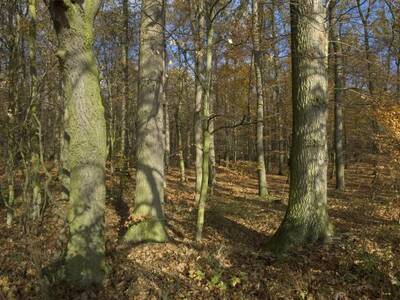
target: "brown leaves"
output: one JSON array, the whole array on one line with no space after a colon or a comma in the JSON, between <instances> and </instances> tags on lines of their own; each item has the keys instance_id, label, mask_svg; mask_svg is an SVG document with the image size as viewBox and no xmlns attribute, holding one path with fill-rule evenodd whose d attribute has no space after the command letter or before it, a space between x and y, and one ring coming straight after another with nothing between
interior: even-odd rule
<instances>
[{"instance_id":1,"label":"brown leaves","mask_svg":"<svg viewBox=\"0 0 400 300\"><path fill-rule=\"evenodd\" d=\"M114 200L108 199L106 215L107 262L111 268L103 291L96 291L97 299L158 299L162 297L198 299L263 299L275 297L285 299L330 299L395 298L400 295L398 283L400 279L400 232L397 217L400 212L400 205L393 200L378 201L387 191L381 188L387 177L378 177L375 201L370 199L371 185L375 170L371 164L352 164L346 169L347 189L341 193L330 190L329 213L337 231L334 237L327 245L300 249L283 259L276 259L265 255L264 245L279 225L284 215L288 189L286 176L268 175L269 190L280 201L271 205L257 198L256 168L253 163L241 162L231 168L219 167L217 182L212 199L208 202L204 241L200 244L194 242L195 216L193 194L194 170L188 169L188 183L179 183L179 170L172 168L168 176L167 200L164 206L171 242L164 244L144 244L132 246L120 242L120 237L125 227L145 219L130 217L125 220L115 206ZM11 231L4 228L4 221L0 226L0 290L6 298L11 291L15 297L28 298L38 294L33 285L40 280L39 273L33 268L30 257L24 254L24 240L18 224ZM44 222L42 233L32 245L40 265L47 266L58 249L57 237L63 223L50 215L64 215L65 209L59 202L51 208ZM73 298L75 294L62 286L54 291L60 300L64 297ZM124 199L133 199L133 184L129 183L124 192ZM382 174L390 174L387 164L379 163L377 170ZM111 178L109 189L117 189L119 179ZM0 214L4 219L4 210L0 210ZM390 199L390 192L385 198Z\"/></svg>"}]
</instances>

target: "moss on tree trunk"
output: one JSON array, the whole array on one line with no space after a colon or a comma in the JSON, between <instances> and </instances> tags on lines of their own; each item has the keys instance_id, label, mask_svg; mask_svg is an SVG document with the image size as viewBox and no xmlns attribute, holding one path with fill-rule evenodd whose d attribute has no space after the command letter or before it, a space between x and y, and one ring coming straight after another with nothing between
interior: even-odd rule
<instances>
[{"instance_id":1,"label":"moss on tree trunk","mask_svg":"<svg viewBox=\"0 0 400 300\"><path fill-rule=\"evenodd\" d=\"M162 92L163 88L164 40L164 0L143 0L142 7L140 39L139 92L137 111L137 166L135 199L134 218L142 221L130 227L125 236L126 242L162 242L167 240L167 235L164 225L164 216L161 204L164 200L164 146Z\"/></svg>"},{"instance_id":2,"label":"moss on tree trunk","mask_svg":"<svg viewBox=\"0 0 400 300\"><path fill-rule=\"evenodd\" d=\"M99 76L93 49L93 22L100 4L100 0L94 0L81 2L64 0L66 1L50 1L50 9L60 46L58 54L64 63L65 93L65 108L66 112L65 127L65 134L67 142L68 162L70 173L70 185L69 206L67 218L69 231L67 247L65 257L65 280L73 285L84 287L94 284L100 284L104 278L105 266L104 220L105 200L105 182L106 134L104 112L100 93Z\"/></svg>"}]
</instances>

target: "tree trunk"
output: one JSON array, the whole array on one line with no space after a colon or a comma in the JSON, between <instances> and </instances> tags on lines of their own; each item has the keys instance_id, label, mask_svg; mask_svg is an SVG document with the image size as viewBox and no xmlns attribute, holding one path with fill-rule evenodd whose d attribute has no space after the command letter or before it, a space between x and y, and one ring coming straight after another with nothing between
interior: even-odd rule
<instances>
[{"instance_id":1,"label":"tree trunk","mask_svg":"<svg viewBox=\"0 0 400 300\"><path fill-rule=\"evenodd\" d=\"M93 50L93 27L94 19L100 4L100 0L88 0L84 2L68 1L51 1L49 6L60 46L56 54L64 60L65 92L66 106L65 135L67 139L68 159L68 165L70 169L70 203L67 217L69 228L69 238L65 258L65 268L66 280L74 285L85 287L102 282L105 272L104 212L105 208L105 164L107 151L106 146L106 134L104 112L100 92L99 75Z\"/></svg>"},{"instance_id":2,"label":"tree trunk","mask_svg":"<svg viewBox=\"0 0 400 300\"><path fill-rule=\"evenodd\" d=\"M124 30L124 34L122 50L122 66L124 75L123 90L123 95L121 105L121 146L120 151L122 158L123 163L125 166L126 146L126 131L127 125L126 118L127 104L129 100L129 68L128 64L129 44L129 33L128 29L129 23L129 13L128 0L123 0L123 8Z\"/></svg>"},{"instance_id":3,"label":"tree trunk","mask_svg":"<svg viewBox=\"0 0 400 300\"><path fill-rule=\"evenodd\" d=\"M200 198L202 178L202 159L203 151L202 147L203 141L202 107L203 91L204 87L202 85L204 81L204 46L203 42L204 38L205 23L204 8L204 2L200 0L196 9L196 21L197 25L196 34L196 53L195 57L196 61L195 80L195 107L194 124L195 158L195 169L196 173L195 192L195 201L197 205Z\"/></svg>"},{"instance_id":4,"label":"tree trunk","mask_svg":"<svg viewBox=\"0 0 400 300\"><path fill-rule=\"evenodd\" d=\"M186 181L185 170L185 163L183 151L183 147L182 136L180 112L182 103L183 85L183 79L184 81L183 77L181 80L179 92L178 101L175 116L176 125L177 145L179 164L179 166L181 178L180 177L181 182L185 182Z\"/></svg>"},{"instance_id":5,"label":"tree trunk","mask_svg":"<svg viewBox=\"0 0 400 300\"><path fill-rule=\"evenodd\" d=\"M213 133L214 129L214 121L212 118L209 123L210 139L210 164L209 185L211 194L213 194L213 188L216 182L216 159L215 138L215 134ZM211 94L211 90L209 99L210 103L210 115L211 117L214 113L215 107L215 95Z\"/></svg>"},{"instance_id":6,"label":"tree trunk","mask_svg":"<svg viewBox=\"0 0 400 300\"><path fill-rule=\"evenodd\" d=\"M373 95L375 91L374 77L373 72L373 67L371 59L370 51L369 32L368 33L369 27L368 20L370 15L371 9L371 1L368 1L368 3L367 12L365 16L362 11L360 0L357 0L357 6L358 10L363 26L364 44L364 48L365 56L367 63L367 72L368 88L370 95Z\"/></svg>"},{"instance_id":7,"label":"tree trunk","mask_svg":"<svg viewBox=\"0 0 400 300\"><path fill-rule=\"evenodd\" d=\"M33 220L37 220L40 215L42 205L42 201L40 183L40 178L39 174L40 170L39 155L39 139L37 127L40 126L37 114L38 106L38 87L36 61L36 35L37 4L36 0L28 0L28 12L30 21L29 30L29 36L28 40L29 48L30 72L31 83L30 100L30 110L31 136L32 136L30 145L32 190L32 216Z\"/></svg>"},{"instance_id":8,"label":"tree trunk","mask_svg":"<svg viewBox=\"0 0 400 300\"><path fill-rule=\"evenodd\" d=\"M400 50L398 50L397 58L396 63L396 77L397 83L396 81L396 86L397 96L399 100L400 98Z\"/></svg>"},{"instance_id":9,"label":"tree trunk","mask_svg":"<svg viewBox=\"0 0 400 300\"><path fill-rule=\"evenodd\" d=\"M138 221L126 233L125 240L129 242L163 242L167 240L167 234L165 228L165 222L161 204L164 200L164 145L162 101L161 97L163 88L164 40L164 4L164 0L143 0L142 7L140 37L139 76L139 87L137 111L137 168L136 181L134 219Z\"/></svg>"},{"instance_id":10,"label":"tree trunk","mask_svg":"<svg viewBox=\"0 0 400 300\"><path fill-rule=\"evenodd\" d=\"M206 57L205 80L204 84L205 86L202 108L203 130L203 143L202 147L203 151L202 160L202 176L200 196L198 204L198 212L196 228L196 240L199 241L202 239L202 235L204 223L205 206L208 196L209 172L209 165L210 151L211 137L209 120L210 118L210 102L212 61L213 34L214 35L213 25L209 17L207 21L206 38L207 43L206 50Z\"/></svg>"},{"instance_id":11,"label":"tree trunk","mask_svg":"<svg viewBox=\"0 0 400 300\"><path fill-rule=\"evenodd\" d=\"M261 25L259 21L259 0L253 0L252 4L253 12L253 33L252 31L253 39L254 62L255 78L256 82L257 104L257 127L256 125L257 133L256 141L257 145L257 154L259 190L259 196L263 199L267 199L268 195L266 177L266 172L264 152L264 103L261 68L262 64L262 56L260 48L260 27Z\"/></svg>"},{"instance_id":12,"label":"tree trunk","mask_svg":"<svg viewBox=\"0 0 400 300\"><path fill-rule=\"evenodd\" d=\"M8 186L8 192L6 222L7 226L11 228L14 216L15 192L15 183L14 179L15 173L15 157L18 150L18 146L16 138L16 130L18 122L18 111L19 89L18 89L20 78L19 79L20 59L20 46L21 40L20 36L21 28L21 22L20 14L18 10L18 5L12 5L9 10L9 24L10 28L15 28L15 33L12 39L12 47L10 50L9 72L10 76L9 81L9 98L10 100L8 104L7 115L7 163L6 174Z\"/></svg>"},{"instance_id":13,"label":"tree trunk","mask_svg":"<svg viewBox=\"0 0 400 300\"><path fill-rule=\"evenodd\" d=\"M273 52L273 72L274 84L273 91L274 103L276 103L277 124L278 136L278 174L283 176L284 170L284 159L285 155L284 146L283 127L282 116L283 105L279 83L279 53L277 36L277 32L275 14L275 1L272 2L273 6L271 16L271 27L273 43L272 42Z\"/></svg>"},{"instance_id":14,"label":"tree trunk","mask_svg":"<svg viewBox=\"0 0 400 300\"><path fill-rule=\"evenodd\" d=\"M69 200L70 180L70 169L68 166L68 142L67 137L65 134L65 129L67 117L66 111L65 86L64 58L58 57L59 62L59 66L60 79L58 87L58 96L62 105L61 125L60 132L61 137L60 144L60 162L61 170L60 174L61 188L61 199L65 200Z\"/></svg>"},{"instance_id":15,"label":"tree trunk","mask_svg":"<svg viewBox=\"0 0 400 300\"><path fill-rule=\"evenodd\" d=\"M270 246L275 253L286 251L293 246L305 244L319 240L323 240L330 235L331 228L328 220L327 207L327 140L326 136L327 110L327 61L328 43L325 22L326 13L321 1L311 0L295 0L290 3L291 24L292 76L293 122L292 142L290 164L290 180L289 203L283 222L272 239Z\"/></svg>"},{"instance_id":16,"label":"tree trunk","mask_svg":"<svg viewBox=\"0 0 400 300\"><path fill-rule=\"evenodd\" d=\"M164 107L164 120L165 140L165 166L166 170L168 170L170 163L171 148L170 147L170 124L169 109L168 100L165 100Z\"/></svg>"},{"instance_id":17,"label":"tree trunk","mask_svg":"<svg viewBox=\"0 0 400 300\"><path fill-rule=\"evenodd\" d=\"M332 40L334 64L334 101L335 105L334 116L334 133L335 155L335 165L336 185L336 189L343 190L345 186L345 181L344 172L345 168L344 157L344 128L343 124L344 120L343 111L343 93L345 82L343 71L343 56L342 47L340 39L337 21L335 14L335 1L329 8L329 16L330 42Z\"/></svg>"}]
</instances>

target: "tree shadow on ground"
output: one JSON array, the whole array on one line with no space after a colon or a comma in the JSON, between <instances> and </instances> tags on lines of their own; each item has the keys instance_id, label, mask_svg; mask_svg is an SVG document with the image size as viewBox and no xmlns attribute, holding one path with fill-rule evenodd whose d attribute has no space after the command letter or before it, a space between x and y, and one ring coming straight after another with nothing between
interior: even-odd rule
<instances>
[{"instance_id":1,"label":"tree shadow on ground","mask_svg":"<svg viewBox=\"0 0 400 300\"><path fill-rule=\"evenodd\" d=\"M242 244L250 249L259 250L264 240L266 240L267 236L259 232L245 226L226 217L216 210L211 210L213 211L208 211L206 218L206 224L211 228L215 230L219 233L232 245Z\"/></svg>"}]
</instances>

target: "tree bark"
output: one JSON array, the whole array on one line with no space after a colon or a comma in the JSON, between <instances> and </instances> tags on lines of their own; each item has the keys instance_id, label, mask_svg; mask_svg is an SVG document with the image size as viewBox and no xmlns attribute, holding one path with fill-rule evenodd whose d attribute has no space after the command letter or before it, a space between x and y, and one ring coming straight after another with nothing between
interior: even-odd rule
<instances>
[{"instance_id":1,"label":"tree bark","mask_svg":"<svg viewBox=\"0 0 400 300\"><path fill-rule=\"evenodd\" d=\"M164 43L165 36L164 31L164 0L143 0L142 5L140 36L139 75L139 93L137 109L137 165L134 217L137 222L126 233L125 240L129 242L163 242L167 240L167 234L165 228L165 222L161 204L164 200L164 146L162 98L163 85Z\"/></svg>"},{"instance_id":2,"label":"tree bark","mask_svg":"<svg viewBox=\"0 0 400 300\"><path fill-rule=\"evenodd\" d=\"M21 65L20 61L21 29L21 18L17 3L10 5L8 12L9 31L15 29L15 33L11 39L10 43L11 43L9 67L9 87L8 85L9 93L9 101L7 111L7 162L6 173L8 188L8 197L6 205L7 206L6 223L7 227L11 227L14 216L15 194L15 158L18 148L18 144L16 139L18 119L18 111L19 91L18 87L20 81L19 72Z\"/></svg>"},{"instance_id":3,"label":"tree bark","mask_svg":"<svg viewBox=\"0 0 400 300\"><path fill-rule=\"evenodd\" d=\"M253 18L253 33L252 31L253 39L254 65L256 85L257 103L257 127L256 125L257 133L256 141L257 147L257 163L259 187L259 196L263 199L267 199L268 195L267 187L266 174L265 160L264 153L264 101L262 81L262 75L261 71L262 61L262 55L260 47L260 29L261 25L259 21L259 0L252 0Z\"/></svg>"},{"instance_id":4,"label":"tree bark","mask_svg":"<svg viewBox=\"0 0 400 300\"><path fill-rule=\"evenodd\" d=\"M37 220L40 216L42 205L42 201L40 183L40 178L39 174L40 170L39 157L39 139L37 127L41 125L36 122L40 122L37 115L38 107L38 87L36 61L36 44L37 35L36 30L37 8L37 0L28 0L28 13L30 21L28 43L29 47L30 75L31 83L30 98L30 121L31 129L30 135L32 136L30 146L31 166L32 198L32 219Z\"/></svg>"},{"instance_id":5,"label":"tree bark","mask_svg":"<svg viewBox=\"0 0 400 300\"><path fill-rule=\"evenodd\" d=\"M369 32L368 33L369 27L368 20L370 15L371 9L371 0L368 0L367 14L366 12L365 16L362 10L360 0L357 0L357 7L363 26L364 44L364 48L365 56L367 63L367 72L368 88L370 95L373 95L375 91L375 87L374 80L375 80L373 72L373 67L371 59L370 51Z\"/></svg>"},{"instance_id":6,"label":"tree bark","mask_svg":"<svg viewBox=\"0 0 400 300\"><path fill-rule=\"evenodd\" d=\"M127 134L126 131L127 125L126 118L127 104L129 100L129 68L128 64L129 46L129 13L128 0L123 0L123 13L124 33L122 51L122 65L124 77L123 88L123 95L121 105L121 137L120 152L122 156L123 163L125 164L126 148L126 138Z\"/></svg>"},{"instance_id":7,"label":"tree bark","mask_svg":"<svg viewBox=\"0 0 400 300\"><path fill-rule=\"evenodd\" d=\"M213 51L212 53L214 29L211 19L212 12L209 12L209 15L207 19L206 30L206 59L204 92L202 105L203 133L203 143L202 147L203 151L202 156L202 177L200 195L198 205L198 212L196 228L196 240L199 241L202 239L202 235L204 223L205 205L208 198L209 172L209 167L211 136L209 120L210 118L210 103L211 81L212 61Z\"/></svg>"},{"instance_id":8,"label":"tree bark","mask_svg":"<svg viewBox=\"0 0 400 300\"><path fill-rule=\"evenodd\" d=\"M72 284L83 287L101 283L105 274L104 212L105 208L105 164L107 152L104 110L101 99L99 80L99 75L93 50L93 25L95 16L99 8L100 0L89 0L82 2L63 0L65 1L51 1L49 7L59 42L59 47L57 54L64 61L65 91L66 106L65 135L67 139L68 159L68 165L70 169L70 200L67 218L69 230L69 236L65 258L65 267L66 281Z\"/></svg>"},{"instance_id":9,"label":"tree bark","mask_svg":"<svg viewBox=\"0 0 400 300\"><path fill-rule=\"evenodd\" d=\"M204 88L201 83L204 82L204 43L203 45L204 38L205 24L204 5L204 1L202 0L198 2L196 9L196 21L197 27L192 30L196 32L196 52L195 57L196 61L195 78L195 106L194 123L195 157L195 169L196 173L195 192L195 201L197 205L200 198L202 178L202 159L203 151L202 147L203 141L202 107L203 91Z\"/></svg>"},{"instance_id":10,"label":"tree bark","mask_svg":"<svg viewBox=\"0 0 400 300\"><path fill-rule=\"evenodd\" d=\"M213 133L214 129L214 119L211 119L209 123L210 139L210 153L209 157L210 161L209 176L209 185L211 194L213 194L213 187L215 186L216 182L216 159L215 138L215 133ZM214 115L215 105L215 94L210 91L209 102L210 100L210 116Z\"/></svg>"},{"instance_id":11,"label":"tree bark","mask_svg":"<svg viewBox=\"0 0 400 300\"><path fill-rule=\"evenodd\" d=\"M327 131L326 127L327 119L327 63L328 41L325 26L326 13L321 1L311 0L293 0L290 5L291 24L292 76L293 124L291 156L290 161L290 180L289 203L283 222L272 239L270 247L275 253L284 252L294 246L305 244L319 240L323 240L331 234L331 227L328 220L327 205Z\"/></svg>"},{"instance_id":12,"label":"tree bark","mask_svg":"<svg viewBox=\"0 0 400 300\"><path fill-rule=\"evenodd\" d=\"M330 39L334 53L333 52L334 64L334 103L335 107L334 114L334 133L335 155L335 165L336 185L336 189L341 190L345 189L345 177L344 170L345 172L344 153L344 131L343 94L345 82L343 71L343 55L341 42L337 22L335 9L336 5L335 1L331 1L332 4L329 8L329 19Z\"/></svg>"},{"instance_id":13,"label":"tree bark","mask_svg":"<svg viewBox=\"0 0 400 300\"><path fill-rule=\"evenodd\" d=\"M180 78L180 86L179 90L178 101L175 114L176 127L177 145L179 164L179 166L181 178L180 177L181 182L185 182L186 181L185 170L185 163L183 151L182 131L181 128L182 127L181 120L181 114L182 98L183 92L184 78Z\"/></svg>"},{"instance_id":14,"label":"tree bark","mask_svg":"<svg viewBox=\"0 0 400 300\"><path fill-rule=\"evenodd\" d=\"M277 124L278 136L278 174L282 176L284 172L285 156L284 145L283 128L282 115L283 105L279 83L279 54L276 23L275 12L275 8L276 4L274 0L272 3L271 23L271 27L273 43L272 45L273 49L273 74L274 82L273 93L274 101L276 104Z\"/></svg>"}]
</instances>

